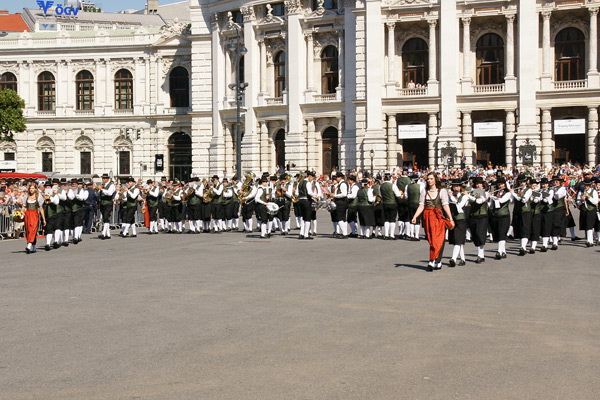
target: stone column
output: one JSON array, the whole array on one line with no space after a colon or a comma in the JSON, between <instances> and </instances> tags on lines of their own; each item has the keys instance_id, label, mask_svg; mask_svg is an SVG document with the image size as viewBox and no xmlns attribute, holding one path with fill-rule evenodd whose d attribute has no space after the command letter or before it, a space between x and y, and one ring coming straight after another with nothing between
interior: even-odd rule
<instances>
[{"instance_id":1,"label":"stone column","mask_svg":"<svg viewBox=\"0 0 600 400\"><path fill-rule=\"evenodd\" d=\"M259 122L260 128L259 132L260 152L260 171L271 171L273 166L271 165L270 158L270 154L267 121L263 120Z\"/></svg>"},{"instance_id":2,"label":"stone column","mask_svg":"<svg viewBox=\"0 0 600 400\"><path fill-rule=\"evenodd\" d=\"M386 22L387 30L388 34L387 41L388 67L388 77L386 86L387 88L387 97L396 97L396 86L395 63L395 29L396 21Z\"/></svg>"},{"instance_id":3,"label":"stone column","mask_svg":"<svg viewBox=\"0 0 600 400\"><path fill-rule=\"evenodd\" d=\"M318 149L316 149L316 140L315 123L313 118L306 119L307 135L307 152L308 150L307 159L307 165L309 169L314 170L318 169L319 160L318 153Z\"/></svg>"},{"instance_id":4,"label":"stone column","mask_svg":"<svg viewBox=\"0 0 600 400\"><path fill-rule=\"evenodd\" d=\"M586 140L586 160L589 166L593 166L598 162L597 159L598 130L598 107L588 107L588 128Z\"/></svg>"},{"instance_id":5,"label":"stone column","mask_svg":"<svg viewBox=\"0 0 600 400\"><path fill-rule=\"evenodd\" d=\"M259 39L258 42L259 46L260 68L260 90L259 95L263 95L267 92L266 86L267 70L266 55L266 51L264 39Z\"/></svg>"},{"instance_id":6,"label":"stone column","mask_svg":"<svg viewBox=\"0 0 600 400\"><path fill-rule=\"evenodd\" d=\"M113 111L116 106L113 92L114 88L114 84L112 85L109 83L112 82L111 71L111 65L109 59L103 59L105 74L105 80L106 84L105 87L105 91L106 101L104 105L105 106L104 115L113 115Z\"/></svg>"},{"instance_id":7,"label":"stone column","mask_svg":"<svg viewBox=\"0 0 600 400\"><path fill-rule=\"evenodd\" d=\"M466 17L461 19L463 24L463 76L461 82L462 90L462 94L466 94L471 93L472 87L472 82L470 70L471 53L470 40L470 27L471 17Z\"/></svg>"},{"instance_id":8,"label":"stone column","mask_svg":"<svg viewBox=\"0 0 600 400\"><path fill-rule=\"evenodd\" d=\"M453 143L460 143L460 138L458 120L457 97L459 90L459 85L456 83L460 81L459 63L455 62L459 53L460 21L456 18L457 12L457 2L449 1L443 1L439 3L440 5L439 33L440 35L440 60L444 60L444 67L439 69L440 92L441 99L439 136L445 143L448 139ZM452 59L452 63L447 61Z\"/></svg>"},{"instance_id":9,"label":"stone column","mask_svg":"<svg viewBox=\"0 0 600 400\"><path fill-rule=\"evenodd\" d=\"M514 66L515 62L514 55L514 28L515 14L510 14L506 16L507 29L506 52L506 65L505 88L505 92L512 93L516 92L516 78L514 74Z\"/></svg>"},{"instance_id":10,"label":"stone column","mask_svg":"<svg viewBox=\"0 0 600 400\"><path fill-rule=\"evenodd\" d=\"M475 161L473 154L475 151L475 144L473 139L472 130L472 121L470 112L462 112L462 143L463 153L465 156L465 161L466 165L474 165Z\"/></svg>"},{"instance_id":11,"label":"stone column","mask_svg":"<svg viewBox=\"0 0 600 400\"><path fill-rule=\"evenodd\" d=\"M344 36L343 32L340 32L338 38L338 87L336 88L337 96L338 101L344 101L344 89L345 69L345 65L344 61L345 53L344 49L345 45Z\"/></svg>"},{"instance_id":12,"label":"stone column","mask_svg":"<svg viewBox=\"0 0 600 400\"><path fill-rule=\"evenodd\" d=\"M589 51L589 60L588 83L588 88L598 88L600 84L599 76L597 67L598 47L598 34L597 29L598 7L589 7L590 17L590 28Z\"/></svg>"},{"instance_id":13,"label":"stone column","mask_svg":"<svg viewBox=\"0 0 600 400\"><path fill-rule=\"evenodd\" d=\"M542 166L551 166L553 163L553 158L554 142L552 138L552 127L551 108L544 108L540 111L542 111L541 136L542 146L541 151L542 155L541 158Z\"/></svg>"},{"instance_id":14,"label":"stone column","mask_svg":"<svg viewBox=\"0 0 600 400\"><path fill-rule=\"evenodd\" d=\"M437 166L436 151L436 144L438 136L438 124L437 113L431 112L429 113L428 132L427 139L428 137L428 163L430 167Z\"/></svg>"},{"instance_id":15,"label":"stone column","mask_svg":"<svg viewBox=\"0 0 600 400\"><path fill-rule=\"evenodd\" d=\"M313 32L305 32L304 35L306 39L307 43L307 91L314 90L314 47Z\"/></svg>"},{"instance_id":16,"label":"stone column","mask_svg":"<svg viewBox=\"0 0 600 400\"><path fill-rule=\"evenodd\" d=\"M387 169L389 170L397 166L398 163L397 158L398 151L397 148L397 123L395 114L388 115L387 128Z\"/></svg>"},{"instance_id":17,"label":"stone column","mask_svg":"<svg viewBox=\"0 0 600 400\"><path fill-rule=\"evenodd\" d=\"M552 81L551 64L550 32L550 25L551 11L544 11L540 14L542 14L543 25L542 30L543 63L542 69L541 86L542 90L550 90Z\"/></svg>"},{"instance_id":18,"label":"stone column","mask_svg":"<svg viewBox=\"0 0 600 400\"><path fill-rule=\"evenodd\" d=\"M224 135L224 144L225 148L224 155L224 169L228 172L236 170L235 169L234 165L236 161L231 158L232 150L232 137L229 125L230 124L224 123L222 128Z\"/></svg>"},{"instance_id":19,"label":"stone column","mask_svg":"<svg viewBox=\"0 0 600 400\"><path fill-rule=\"evenodd\" d=\"M438 89L437 70L437 49L436 30L437 20L428 20L429 28L429 54L428 52L429 60L429 76L427 84L428 88L428 94L434 96L438 95L439 87Z\"/></svg>"},{"instance_id":20,"label":"stone column","mask_svg":"<svg viewBox=\"0 0 600 400\"><path fill-rule=\"evenodd\" d=\"M505 141L505 164L509 167L515 166L515 133L516 129L515 122L515 110L507 110L506 113Z\"/></svg>"}]
</instances>

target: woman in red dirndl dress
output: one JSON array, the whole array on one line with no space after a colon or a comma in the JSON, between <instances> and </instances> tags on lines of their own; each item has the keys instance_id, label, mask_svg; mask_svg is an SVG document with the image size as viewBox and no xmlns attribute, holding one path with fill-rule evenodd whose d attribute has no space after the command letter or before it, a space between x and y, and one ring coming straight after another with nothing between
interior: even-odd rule
<instances>
[{"instance_id":1,"label":"woman in red dirndl dress","mask_svg":"<svg viewBox=\"0 0 600 400\"><path fill-rule=\"evenodd\" d=\"M27 193L24 199L23 209L27 244L26 249L26 253L36 252L36 244L40 215L44 226L46 224L44 212L42 207L43 199L39 193L38 189L35 183L31 183L28 187Z\"/></svg>"},{"instance_id":2,"label":"woman in red dirndl dress","mask_svg":"<svg viewBox=\"0 0 600 400\"><path fill-rule=\"evenodd\" d=\"M428 270L441 269L442 265L441 261L445 242L446 227L443 215L443 211L447 216L450 224L450 228L454 228L454 223L449 206L449 198L446 189L441 188L440 178L432 172L427 175L425 189L421 190L419 207L416 212L412 222L414 224L421 213L423 213L423 222L425 231L430 247Z\"/></svg>"}]
</instances>

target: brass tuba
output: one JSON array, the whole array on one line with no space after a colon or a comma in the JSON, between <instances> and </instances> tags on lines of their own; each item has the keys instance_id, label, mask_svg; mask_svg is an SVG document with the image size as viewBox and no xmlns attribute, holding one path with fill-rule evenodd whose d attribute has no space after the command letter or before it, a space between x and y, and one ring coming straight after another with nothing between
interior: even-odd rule
<instances>
[{"instance_id":1,"label":"brass tuba","mask_svg":"<svg viewBox=\"0 0 600 400\"><path fill-rule=\"evenodd\" d=\"M255 175L253 172L249 172L245 175L245 179L238 193L238 197L241 204L245 204L246 200L246 197L252 192L252 188L250 185L252 181L255 177Z\"/></svg>"},{"instance_id":2,"label":"brass tuba","mask_svg":"<svg viewBox=\"0 0 600 400\"><path fill-rule=\"evenodd\" d=\"M296 181L293 186L293 191L291 201L292 199L292 203L297 203L299 200L298 196L296 194L296 190L298 185L301 181L305 179L305 177L304 173L300 172L298 179Z\"/></svg>"}]
</instances>

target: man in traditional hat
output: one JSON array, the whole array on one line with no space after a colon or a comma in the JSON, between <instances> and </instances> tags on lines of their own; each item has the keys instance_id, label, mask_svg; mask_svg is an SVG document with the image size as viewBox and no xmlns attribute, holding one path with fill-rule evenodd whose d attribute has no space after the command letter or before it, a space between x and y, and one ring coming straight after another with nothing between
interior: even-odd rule
<instances>
[{"instance_id":1,"label":"man in traditional hat","mask_svg":"<svg viewBox=\"0 0 600 400\"><path fill-rule=\"evenodd\" d=\"M311 206L313 193L312 184L315 177L312 172L307 171L307 175L305 179L299 182L295 192L299 200L299 209L301 217L300 232L299 239L313 239L310 235L310 229L312 210Z\"/></svg>"},{"instance_id":2,"label":"man in traditional hat","mask_svg":"<svg viewBox=\"0 0 600 400\"><path fill-rule=\"evenodd\" d=\"M183 205L182 198L183 194L181 182L178 179L174 179L173 184L173 189L172 200L170 204L170 212L171 220L170 220L172 232L181 234L183 231L183 225L182 221L183 217Z\"/></svg>"},{"instance_id":3,"label":"man in traditional hat","mask_svg":"<svg viewBox=\"0 0 600 400\"><path fill-rule=\"evenodd\" d=\"M472 234L472 240L477 249L477 256L476 263L481 263L485 262L485 256L484 247L486 243L489 222L488 213L488 195L485 191L485 181L481 176L473 178L474 189L469 193L469 201L471 204L471 208L469 218L469 228Z\"/></svg>"},{"instance_id":4,"label":"man in traditional hat","mask_svg":"<svg viewBox=\"0 0 600 400\"><path fill-rule=\"evenodd\" d=\"M402 195L397 201L398 219L398 239L406 238L407 231L407 227L410 222L409 214L408 209L408 204L406 188L411 183L411 179L406 175L408 168L404 166L401 171L401 176L396 180L395 184Z\"/></svg>"},{"instance_id":5,"label":"man in traditional hat","mask_svg":"<svg viewBox=\"0 0 600 400\"><path fill-rule=\"evenodd\" d=\"M200 233L202 229L201 207L202 199L198 196L197 192L201 190L199 181L199 177L193 177L190 182L188 190L192 190L194 192L187 197L187 207L188 221L190 229L189 233Z\"/></svg>"},{"instance_id":6,"label":"man in traditional hat","mask_svg":"<svg viewBox=\"0 0 600 400\"><path fill-rule=\"evenodd\" d=\"M311 225L310 234L313 236L317 236L317 208L313 207L313 203L319 203L322 197L322 189L316 177L316 171L312 170L309 174L312 178L310 185L312 200L310 203L310 221Z\"/></svg>"},{"instance_id":7,"label":"man in traditional hat","mask_svg":"<svg viewBox=\"0 0 600 400\"><path fill-rule=\"evenodd\" d=\"M256 211L257 215L260 215L261 225L260 224L261 234L261 238L265 239L271 236L272 225L274 216L268 213L266 204L270 201L271 197L271 188L269 187L267 178L263 177L259 179L259 184L255 198L256 204L257 202Z\"/></svg>"},{"instance_id":8,"label":"man in traditional hat","mask_svg":"<svg viewBox=\"0 0 600 400\"><path fill-rule=\"evenodd\" d=\"M466 237L467 223L464 210L469 201L469 196L463 190L463 184L460 178L456 178L451 181L452 190L449 193L449 205L455 225L454 229L448 231L448 239L449 243L454 245L452 256L449 262L449 267L454 267L457 265L464 265L466 264L464 252L464 246Z\"/></svg>"},{"instance_id":9,"label":"man in traditional hat","mask_svg":"<svg viewBox=\"0 0 600 400\"><path fill-rule=\"evenodd\" d=\"M383 178L384 182L380 185L381 200L383 208L384 220L384 233L383 238L386 240L391 240L395 239L395 230L398 207L398 203L402 198L403 196L397 185L393 185L391 174L385 173Z\"/></svg>"},{"instance_id":10,"label":"man in traditional hat","mask_svg":"<svg viewBox=\"0 0 600 400\"><path fill-rule=\"evenodd\" d=\"M517 188L512 190L511 189L514 201L513 218L512 224L515 238L520 240L519 256L524 256L527 252L526 248L530 235L531 237L532 217L532 212L530 199L533 191L527 186L527 178L523 173L517 176Z\"/></svg>"},{"instance_id":11,"label":"man in traditional hat","mask_svg":"<svg viewBox=\"0 0 600 400\"><path fill-rule=\"evenodd\" d=\"M135 184L135 179L129 176L126 189L126 196L124 202L120 203L124 206L122 237L127 237L129 232L129 228L133 229L131 237L137 237L136 227L135 222L135 218L137 210L137 200L140 193L138 189Z\"/></svg>"},{"instance_id":12,"label":"man in traditional hat","mask_svg":"<svg viewBox=\"0 0 600 400\"><path fill-rule=\"evenodd\" d=\"M116 187L114 183L109 180L109 174L102 174L102 183L100 193L100 209L102 217L103 225L102 233L98 236L102 239L111 239L110 228L111 216L113 209L113 197L116 191Z\"/></svg>"},{"instance_id":13,"label":"man in traditional hat","mask_svg":"<svg viewBox=\"0 0 600 400\"><path fill-rule=\"evenodd\" d=\"M416 212L419 207L419 202L420 196L421 186L418 182L419 178L416 174L410 176L411 184L407 185L405 194L407 199L408 207L408 214L409 218L407 235L409 240L414 241L420 241L421 216L418 217L415 224L412 224L411 222Z\"/></svg>"},{"instance_id":14,"label":"man in traditional hat","mask_svg":"<svg viewBox=\"0 0 600 400\"><path fill-rule=\"evenodd\" d=\"M158 186L158 182L149 179L147 182L148 187L147 190L146 200L147 212L149 217L150 223L148 234L158 234L158 214L160 191Z\"/></svg>"},{"instance_id":15,"label":"man in traditional hat","mask_svg":"<svg viewBox=\"0 0 600 400\"><path fill-rule=\"evenodd\" d=\"M160 224L160 231L166 231L168 224L167 216L168 212L168 207L165 194L167 192L168 186L167 177L163 176L160 183L159 188L158 214L158 221Z\"/></svg>"},{"instance_id":16,"label":"man in traditional hat","mask_svg":"<svg viewBox=\"0 0 600 400\"><path fill-rule=\"evenodd\" d=\"M358 194L360 187L357 182L357 176L351 174L348 176L348 180L349 188L347 197L348 199L348 204L347 221L350 225L350 234L347 236L355 238L358 237L358 231L357 227L358 217Z\"/></svg>"},{"instance_id":17,"label":"man in traditional hat","mask_svg":"<svg viewBox=\"0 0 600 400\"><path fill-rule=\"evenodd\" d=\"M84 190L82 186L83 181L80 177L79 179L74 179L75 183L72 182L72 186L68 193L68 197L71 203L72 217L74 230L73 231L73 244L77 244L82 241L82 236L85 213L85 202L87 199L89 194L87 190Z\"/></svg>"},{"instance_id":18,"label":"man in traditional hat","mask_svg":"<svg viewBox=\"0 0 600 400\"><path fill-rule=\"evenodd\" d=\"M541 230L542 244L541 251L545 253L548 249L548 245L550 242L553 224L553 189L550 188L550 183L547 177L542 177L540 181L542 197L540 201L541 213L542 213Z\"/></svg>"},{"instance_id":19,"label":"man in traditional hat","mask_svg":"<svg viewBox=\"0 0 600 400\"><path fill-rule=\"evenodd\" d=\"M584 189L578 192L577 201L576 201L580 211L579 225L580 229L585 232L586 242L586 247L591 247L595 245L594 232L595 225L598 219L597 216L599 199L597 190L592 185L592 179L589 177L583 180Z\"/></svg>"},{"instance_id":20,"label":"man in traditional hat","mask_svg":"<svg viewBox=\"0 0 600 400\"><path fill-rule=\"evenodd\" d=\"M565 203L567 194L567 190L563 184L563 180L558 174L552 177L553 200L554 206L552 213L553 213L552 242L551 250L557 250L560 237L563 235L565 229L564 224L566 216L566 205Z\"/></svg>"},{"instance_id":21,"label":"man in traditional hat","mask_svg":"<svg viewBox=\"0 0 600 400\"><path fill-rule=\"evenodd\" d=\"M85 201L84 231L85 235L91 233L92 228L96 214L97 206L99 202L99 197L97 193L94 189L94 182L90 180L85 182L85 189L88 193L87 199Z\"/></svg>"},{"instance_id":22,"label":"man in traditional hat","mask_svg":"<svg viewBox=\"0 0 600 400\"><path fill-rule=\"evenodd\" d=\"M334 237L347 240L348 236L347 218L348 198L349 185L344 179L344 175L341 171L335 174L335 183L333 191L330 195L336 206L332 213L332 220L334 227Z\"/></svg>"},{"instance_id":23,"label":"man in traditional hat","mask_svg":"<svg viewBox=\"0 0 600 400\"><path fill-rule=\"evenodd\" d=\"M496 190L490 193L489 210L489 225L493 241L498 244L496 259L506 258L506 244L507 236L510 225L510 216L509 205L513 194L506 188L506 181L504 177L499 177L495 180Z\"/></svg>"}]
</instances>

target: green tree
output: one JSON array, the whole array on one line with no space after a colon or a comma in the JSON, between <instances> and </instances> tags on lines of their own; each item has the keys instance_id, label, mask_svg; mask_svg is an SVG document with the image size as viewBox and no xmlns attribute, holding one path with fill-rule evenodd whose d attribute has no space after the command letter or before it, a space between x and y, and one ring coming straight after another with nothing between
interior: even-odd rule
<instances>
[{"instance_id":1,"label":"green tree","mask_svg":"<svg viewBox=\"0 0 600 400\"><path fill-rule=\"evenodd\" d=\"M5 89L0 92L0 140L14 141L13 134L25 131L27 119L23 117L23 109L25 106L24 100L14 91L10 89Z\"/></svg>"}]
</instances>

